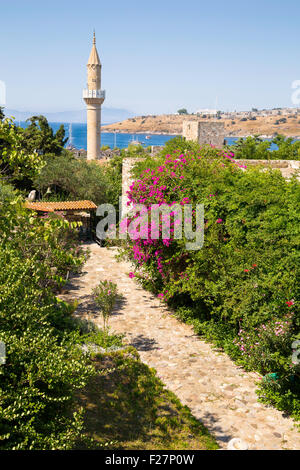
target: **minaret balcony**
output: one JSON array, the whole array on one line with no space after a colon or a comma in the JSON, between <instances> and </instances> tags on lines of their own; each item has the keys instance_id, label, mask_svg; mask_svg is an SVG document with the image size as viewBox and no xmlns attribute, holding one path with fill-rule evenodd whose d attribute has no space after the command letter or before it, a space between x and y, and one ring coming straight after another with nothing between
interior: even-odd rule
<instances>
[{"instance_id":1,"label":"minaret balcony","mask_svg":"<svg viewBox=\"0 0 300 470\"><path fill-rule=\"evenodd\" d=\"M83 92L83 98L90 98L105 99L105 90L98 90L84 89Z\"/></svg>"}]
</instances>

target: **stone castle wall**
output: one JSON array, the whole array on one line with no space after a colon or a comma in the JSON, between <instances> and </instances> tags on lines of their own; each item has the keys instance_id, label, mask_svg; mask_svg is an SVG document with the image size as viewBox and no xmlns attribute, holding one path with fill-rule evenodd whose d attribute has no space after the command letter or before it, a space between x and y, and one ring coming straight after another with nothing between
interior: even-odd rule
<instances>
[{"instance_id":1,"label":"stone castle wall","mask_svg":"<svg viewBox=\"0 0 300 470\"><path fill-rule=\"evenodd\" d=\"M197 142L201 145L210 144L217 147L221 147L224 145L225 135L225 129L224 122L214 121L210 122L206 121L183 121L183 131L182 135L188 140Z\"/></svg>"},{"instance_id":2,"label":"stone castle wall","mask_svg":"<svg viewBox=\"0 0 300 470\"><path fill-rule=\"evenodd\" d=\"M131 172L136 162L137 162L141 159L139 157L135 158L127 158L123 159L122 174L122 196L121 215L122 219L130 209L131 208L127 206L127 191L129 191L130 187L134 180L131 174Z\"/></svg>"},{"instance_id":3,"label":"stone castle wall","mask_svg":"<svg viewBox=\"0 0 300 470\"><path fill-rule=\"evenodd\" d=\"M182 134L184 138L189 141L198 141L199 135L199 126L200 122L198 121L183 121L183 130Z\"/></svg>"}]
</instances>

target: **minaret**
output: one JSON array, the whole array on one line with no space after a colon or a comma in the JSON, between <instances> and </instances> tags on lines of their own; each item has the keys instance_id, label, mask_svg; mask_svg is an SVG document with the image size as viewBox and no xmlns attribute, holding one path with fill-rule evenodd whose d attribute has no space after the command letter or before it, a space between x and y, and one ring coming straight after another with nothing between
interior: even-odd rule
<instances>
[{"instance_id":1,"label":"minaret","mask_svg":"<svg viewBox=\"0 0 300 470\"><path fill-rule=\"evenodd\" d=\"M105 91L101 90L101 64L96 47L96 43L95 32L94 32L92 49L89 58L87 66L87 89L83 89L83 98L87 106L87 160L94 160L100 158L101 138L101 106L105 99Z\"/></svg>"}]
</instances>

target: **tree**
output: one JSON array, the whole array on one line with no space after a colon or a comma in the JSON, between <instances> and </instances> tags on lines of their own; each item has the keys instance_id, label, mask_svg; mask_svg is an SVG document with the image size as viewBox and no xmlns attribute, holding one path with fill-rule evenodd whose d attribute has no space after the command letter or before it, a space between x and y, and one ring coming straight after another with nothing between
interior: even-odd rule
<instances>
[{"instance_id":1,"label":"tree","mask_svg":"<svg viewBox=\"0 0 300 470\"><path fill-rule=\"evenodd\" d=\"M178 114L183 115L187 115L188 113L187 109L183 108L178 110Z\"/></svg>"},{"instance_id":2,"label":"tree","mask_svg":"<svg viewBox=\"0 0 300 470\"><path fill-rule=\"evenodd\" d=\"M94 162L87 162L86 160L76 159L73 157L63 156L60 158L48 158L46 164L34 180L34 187L40 192L42 196L46 196L46 191L50 186L52 195L55 199L66 200L70 199L75 200L86 199L91 200L98 204L106 202L105 191L107 185L104 170L101 166Z\"/></svg>"},{"instance_id":3,"label":"tree","mask_svg":"<svg viewBox=\"0 0 300 470\"><path fill-rule=\"evenodd\" d=\"M0 366L0 446L1 450L64 450L74 448L82 437L83 422L76 400L76 393L85 386L94 372L88 355L83 353L79 345L80 333L71 317L75 307L57 299L56 294L63 285L68 271L78 272L85 258L83 250L78 247L76 234L70 223L60 217L54 215L44 220L25 209L20 201L14 201L14 204L0 204L0 339L6 346L7 356L5 366ZM82 341L88 342L87 337L82 337Z\"/></svg>"},{"instance_id":4,"label":"tree","mask_svg":"<svg viewBox=\"0 0 300 470\"><path fill-rule=\"evenodd\" d=\"M63 125L60 126L56 133L54 133L46 117L41 115L39 116L33 116L26 121L31 123L29 125L26 129L19 128L22 136L23 145L25 149L31 152L36 150L39 154L46 155L51 155L58 156L62 154L66 143L68 139L65 136L65 130Z\"/></svg>"},{"instance_id":5,"label":"tree","mask_svg":"<svg viewBox=\"0 0 300 470\"><path fill-rule=\"evenodd\" d=\"M44 160L42 156L33 151L29 151L24 148L23 141L18 126L17 128L11 119L6 119L2 121L0 119L0 175L7 180L14 183L23 189L30 187L32 178L36 176L44 164Z\"/></svg>"},{"instance_id":6,"label":"tree","mask_svg":"<svg viewBox=\"0 0 300 470\"><path fill-rule=\"evenodd\" d=\"M1 122L4 118L5 117L4 112L4 108L2 107L0 107L0 120Z\"/></svg>"}]
</instances>

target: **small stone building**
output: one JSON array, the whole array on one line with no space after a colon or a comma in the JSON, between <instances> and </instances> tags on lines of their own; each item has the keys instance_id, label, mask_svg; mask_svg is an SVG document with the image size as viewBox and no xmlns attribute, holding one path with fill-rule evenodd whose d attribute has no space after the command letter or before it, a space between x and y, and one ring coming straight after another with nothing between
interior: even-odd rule
<instances>
[{"instance_id":1,"label":"small stone building","mask_svg":"<svg viewBox=\"0 0 300 470\"><path fill-rule=\"evenodd\" d=\"M207 121L183 121L183 131L182 135L189 141L195 141L202 145L209 144L220 148L224 145L225 137L225 127L224 122L216 121L209 122Z\"/></svg>"}]
</instances>

